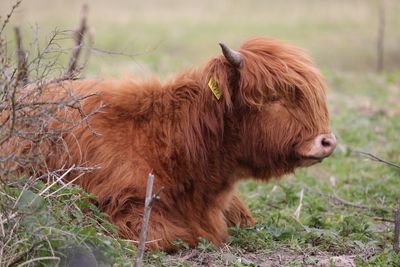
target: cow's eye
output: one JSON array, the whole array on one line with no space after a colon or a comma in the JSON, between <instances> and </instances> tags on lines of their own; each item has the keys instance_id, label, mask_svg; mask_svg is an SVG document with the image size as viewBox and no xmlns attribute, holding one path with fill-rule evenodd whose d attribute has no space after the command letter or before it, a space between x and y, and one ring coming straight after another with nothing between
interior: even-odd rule
<instances>
[{"instance_id":1,"label":"cow's eye","mask_svg":"<svg viewBox=\"0 0 400 267\"><path fill-rule=\"evenodd\" d=\"M271 102L277 102L279 99L280 98L276 95L272 95L268 96L268 101Z\"/></svg>"}]
</instances>

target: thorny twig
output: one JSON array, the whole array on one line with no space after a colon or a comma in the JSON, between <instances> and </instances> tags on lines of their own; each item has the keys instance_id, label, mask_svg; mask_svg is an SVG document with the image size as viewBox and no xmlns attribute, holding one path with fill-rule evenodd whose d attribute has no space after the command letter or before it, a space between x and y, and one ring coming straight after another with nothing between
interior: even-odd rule
<instances>
[{"instance_id":1,"label":"thorny twig","mask_svg":"<svg viewBox=\"0 0 400 267\"><path fill-rule=\"evenodd\" d=\"M10 12L7 15L5 20L2 24L2 27L0 31L0 35L2 34L5 28L9 22L11 17L14 12L18 7L21 4L22 0L18 0L12 7Z\"/></svg>"},{"instance_id":2,"label":"thorny twig","mask_svg":"<svg viewBox=\"0 0 400 267\"><path fill-rule=\"evenodd\" d=\"M10 98L11 106L10 108L11 110L10 114L11 118L8 137L0 141L0 145L6 140L12 137L15 130L16 118L17 114L16 113L16 95L18 88L27 84L28 80L28 75L27 77L28 72L27 68L26 55L22 47L22 40L19 27L15 27L16 47L18 65L17 68L17 75L13 85Z\"/></svg>"}]
</instances>

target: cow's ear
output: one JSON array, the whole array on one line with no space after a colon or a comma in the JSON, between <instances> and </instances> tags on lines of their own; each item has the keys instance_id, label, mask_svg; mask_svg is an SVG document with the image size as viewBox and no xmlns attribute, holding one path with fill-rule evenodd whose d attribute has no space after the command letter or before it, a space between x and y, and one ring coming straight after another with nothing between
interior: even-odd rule
<instances>
[{"instance_id":1,"label":"cow's ear","mask_svg":"<svg viewBox=\"0 0 400 267\"><path fill-rule=\"evenodd\" d=\"M231 65L236 68L240 68L242 66L243 62L241 54L239 52L232 49L231 49L224 44L223 43L219 43L220 47L221 45L222 52L225 58L226 58L230 65Z\"/></svg>"}]
</instances>

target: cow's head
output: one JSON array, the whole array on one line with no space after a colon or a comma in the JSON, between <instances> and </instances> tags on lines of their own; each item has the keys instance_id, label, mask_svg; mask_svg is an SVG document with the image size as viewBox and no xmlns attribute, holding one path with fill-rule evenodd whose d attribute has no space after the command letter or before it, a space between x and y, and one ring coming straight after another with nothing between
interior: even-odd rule
<instances>
[{"instance_id":1,"label":"cow's head","mask_svg":"<svg viewBox=\"0 0 400 267\"><path fill-rule=\"evenodd\" d=\"M325 85L319 72L308 58L302 51L275 40L259 38L246 42L237 52L221 44L223 55L217 60L224 66L226 75L219 76L220 82L226 86L222 93L227 94L226 103L234 117L239 139L238 145L240 152L238 160L242 166L251 171L253 176L263 178L278 176L291 171L297 167L308 166L321 161L334 151L336 144L336 138L329 128L329 118L326 104Z\"/></svg>"}]
</instances>

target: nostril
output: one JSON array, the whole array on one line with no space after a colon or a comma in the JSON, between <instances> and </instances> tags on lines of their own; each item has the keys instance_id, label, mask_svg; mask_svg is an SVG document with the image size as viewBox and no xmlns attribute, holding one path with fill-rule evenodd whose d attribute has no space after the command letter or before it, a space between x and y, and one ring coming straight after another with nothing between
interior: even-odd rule
<instances>
[{"instance_id":1,"label":"nostril","mask_svg":"<svg viewBox=\"0 0 400 267\"><path fill-rule=\"evenodd\" d=\"M327 138L323 138L321 141L322 146L325 147L330 147L332 146L332 142L331 140Z\"/></svg>"}]
</instances>

